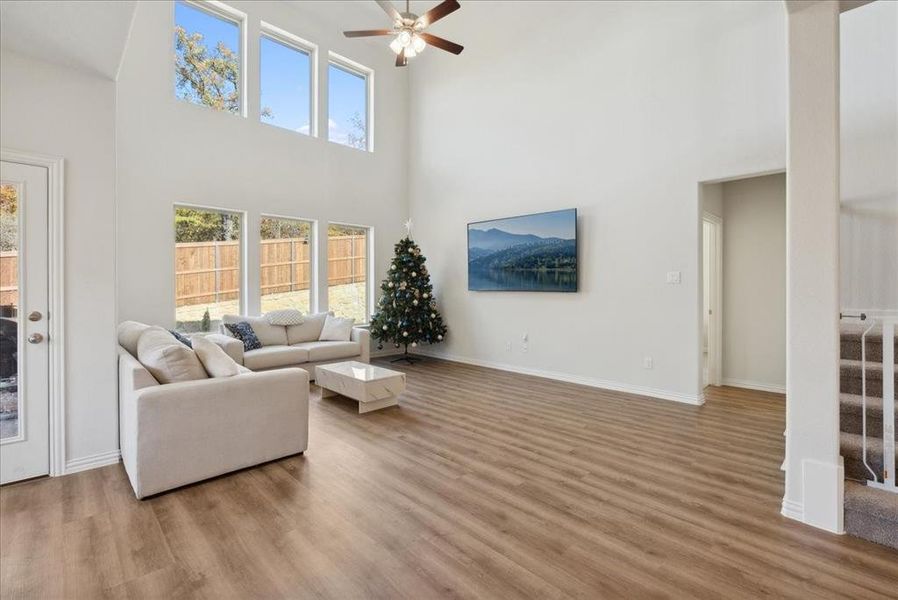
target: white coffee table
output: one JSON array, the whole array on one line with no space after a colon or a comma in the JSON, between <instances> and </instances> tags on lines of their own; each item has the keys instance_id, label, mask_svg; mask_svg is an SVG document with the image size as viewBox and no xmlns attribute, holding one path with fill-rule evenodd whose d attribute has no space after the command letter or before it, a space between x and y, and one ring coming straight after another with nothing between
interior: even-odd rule
<instances>
[{"instance_id":1,"label":"white coffee table","mask_svg":"<svg viewBox=\"0 0 898 600\"><path fill-rule=\"evenodd\" d=\"M349 361L316 366L316 382L322 389L322 398L340 395L359 401L359 413L365 413L384 408L397 405L399 394L405 390L405 374L400 372L356 361Z\"/></svg>"}]
</instances>

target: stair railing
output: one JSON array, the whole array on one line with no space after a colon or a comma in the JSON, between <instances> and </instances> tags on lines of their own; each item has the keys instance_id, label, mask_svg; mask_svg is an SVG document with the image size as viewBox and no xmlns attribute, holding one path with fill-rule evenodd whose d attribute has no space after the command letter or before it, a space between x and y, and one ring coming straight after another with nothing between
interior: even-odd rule
<instances>
[{"instance_id":1,"label":"stair railing","mask_svg":"<svg viewBox=\"0 0 898 600\"><path fill-rule=\"evenodd\" d=\"M896 323L898 325L898 316L876 316L865 330L861 337L862 408L862 457L865 468L873 475L873 480L868 480L866 485L894 493L898 493L898 485L896 485L896 470L895 451L896 447L895 428L896 399L895 380L895 357L894 352ZM882 327L882 376L883 448L883 481L879 481L877 475L867 462L866 399L866 335L879 323ZM856 317L864 321L869 317L862 313ZM843 315L848 317L853 315Z\"/></svg>"},{"instance_id":2,"label":"stair railing","mask_svg":"<svg viewBox=\"0 0 898 600\"><path fill-rule=\"evenodd\" d=\"M867 423L866 370L866 336L876 325L876 320L874 319L861 335L861 359L862 409L861 419L862 421L862 462L864 466L873 477L872 481L874 484L878 482L877 475L867 461ZM867 317L862 312L862 321ZM885 399L883 399L883 407L885 404Z\"/></svg>"}]
</instances>

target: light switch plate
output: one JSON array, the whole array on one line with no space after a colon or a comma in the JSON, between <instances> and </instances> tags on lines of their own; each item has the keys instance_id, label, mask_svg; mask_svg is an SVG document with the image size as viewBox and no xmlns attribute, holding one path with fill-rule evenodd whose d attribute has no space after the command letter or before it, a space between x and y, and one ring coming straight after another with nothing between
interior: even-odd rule
<instances>
[{"instance_id":1,"label":"light switch plate","mask_svg":"<svg viewBox=\"0 0 898 600\"><path fill-rule=\"evenodd\" d=\"M668 271L667 274L667 284L681 284L681 271Z\"/></svg>"}]
</instances>

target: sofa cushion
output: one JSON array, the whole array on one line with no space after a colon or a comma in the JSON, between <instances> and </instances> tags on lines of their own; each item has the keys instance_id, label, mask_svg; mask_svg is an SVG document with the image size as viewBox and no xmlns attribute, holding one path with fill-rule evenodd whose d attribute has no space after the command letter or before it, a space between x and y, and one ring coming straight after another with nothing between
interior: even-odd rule
<instances>
[{"instance_id":1,"label":"sofa cushion","mask_svg":"<svg viewBox=\"0 0 898 600\"><path fill-rule=\"evenodd\" d=\"M185 345L190 348L194 347L190 338L175 330L168 330L177 340Z\"/></svg>"},{"instance_id":2,"label":"sofa cushion","mask_svg":"<svg viewBox=\"0 0 898 600\"><path fill-rule=\"evenodd\" d=\"M322 331L328 313L317 313L304 316L303 324L287 327L287 343L291 345L304 342L310 342L318 340Z\"/></svg>"},{"instance_id":3,"label":"sofa cushion","mask_svg":"<svg viewBox=\"0 0 898 600\"><path fill-rule=\"evenodd\" d=\"M118 339L118 343L133 356L137 359L137 352L138 340L143 332L151 327L145 324L134 321L124 321L117 327Z\"/></svg>"},{"instance_id":4,"label":"sofa cushion","mask_svg":"<svg viewBox=\"0 0 898 600\"><path fill-rule=\"evenodd\" d=\"M309 354L309 361L312 362L345 358L356 357L360 355L361 350L359 342L343 341L317 341L313 342L304 342L291 347L305 349Z\"/></svg>"},{"instance_id":5,"label":"sofa cushion","mask_svg":"<svg viewBox=\"0 0 898 600\"><path fill-rule=\"evenodd\" d=\"M328 314L318 340L325 341L350 341L351 334L355 320L354 318L338 317Z\"/></svg>"},{"instance_id":6,"label":"sofa cushion","mask_svg":"<svg viewBox=\"0 0 898 600\"><path fill-rule=\"evenodd\" d=\"M288 346L268 346L258 349L245 352L244 357L244 365L253 371L258 370L282 367L307 362L309 361L309 349Z\"/></svg>"},{"instance_id":7,"label":"sofa cushion","mask_svg":"<svg viewBox=\"0 0 898 600\"><path fill-rule=\"evenodd\" d=\"M177 340L167 331L160 327L149 327L140 336L137 346L137 357L140 363L162 384L207 379L207 374L195 352Z\"/></svg>"},{"instance_id":8,"label":"sofa cushion","mask_svg":"<svg viewBox=\"0 0 898 600\"><path fill-rule=\"evenodd\" d=\"M274 325L270 324L265 317L255 317L235 315L223 315L222 320L223 325L245 322L249 323L253 330L256 336L263 346L287 345L287 334L285 326ZM229 334L226 327L224 327L222 333Z\"/></svg>"},{"instance_id":9,"label":"sofa cushion","mask_svg":"<svg viewBox=\"0 0 898 600\"><path fill-rule=\"evenodd\" d=\"M243 321L236 323L225 323L224 328L234 337L243 342L244 348L247 351L261 348L263 345L256 335L251 325L247 321Z\"/></svg>"},{"instance_id":10,"label":"sofa cushion","mask_svg":"<svg viewBox=\"0 0 898 600\"><path fill-rule=\"evenodd\" d=\"M202 336L197 336L193 343L193 348L195 352L209 376L214 378L221 377L230 377L241 373L240 366L220 347L212 341L206 339Z\"/></svg>"}]
</instances>

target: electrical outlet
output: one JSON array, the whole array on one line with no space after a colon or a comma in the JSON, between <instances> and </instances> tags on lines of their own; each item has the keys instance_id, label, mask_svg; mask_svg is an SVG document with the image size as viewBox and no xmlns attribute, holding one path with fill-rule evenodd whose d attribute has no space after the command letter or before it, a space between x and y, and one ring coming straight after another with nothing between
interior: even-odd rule
<instances>
[{"instance_id":1,"label":"electrical outlet","mask_svg":"<svg viewBox=\"0 0 898 600\"><path fill-rule=\"evenodd\" d=\"M644 369L653 369L653 358L650 356L645 356L643 360L643 365Z\"/></svg>"},{"instance_id":2,"label":"electrical outlet","mask_svg":"<svg viewBox=\"0 0 898 600\"><path fill-rule=\"evenodd\" d=\"M666 280L668 284L681 284L681 271L668 271Z\"/></svg>"},{"instance_id":3,"label":"electrical outlet","mask_svg":"<svg viewBox=\"0 0 898 600\"><path fill-rule=\"evenodd\" d=\"M512 350L512 342L510 341L506 341L505 348L505 349L507 352L511 352Z\"/></svg>"},{"instance_id":4,"label":"electrical outlet","mask_svg":"<svg viewBox=\"0 0 898 600\"><path fill-rule=\"evenodd\" d=\"M523 353L527 353L529 349L528 343L527 342L523 342L522 345L522 351Z\"/></svg>"}]
</instances>

